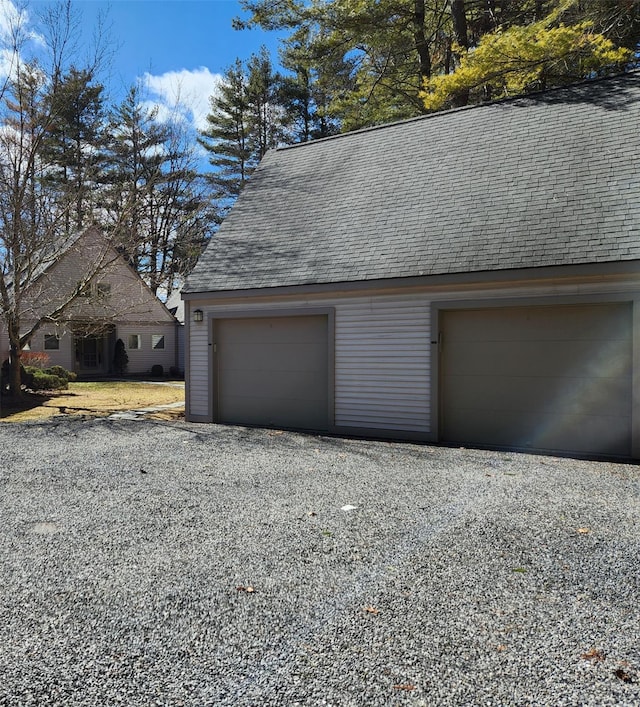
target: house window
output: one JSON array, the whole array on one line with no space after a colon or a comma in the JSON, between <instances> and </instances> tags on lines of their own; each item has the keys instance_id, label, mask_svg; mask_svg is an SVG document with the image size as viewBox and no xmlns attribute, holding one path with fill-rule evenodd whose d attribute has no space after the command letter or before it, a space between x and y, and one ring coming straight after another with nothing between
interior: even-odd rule
<instances>
[{"instance_id":1,"label":"house window","mask_svg":"<svg viewBox=\"0 0 640 707\"><path fill-rule=\"evenodd\" d=\"M152 335L151 339L152 345L152 349L156 350L165 349L165 339L164 335Z\"/></svg>"},{"instance_id":2,"label":"house window","mask_svg":"<svg viewBox=\"0 0 640 707\"><path fill-rule=\"evenodd\" d=\"M102 297L104 298L108 297L111 293L111 283L97 283L97 293L98 297Z\"/></svg>"},{"instance_id":3,"label":"house window","mask_svg":"<svg viewBox=\"0 0 640 707\"><path fill-rule=\"evenodd\" d=\"M54 334L44 334L44 350L59 350L60 346L60 340L58 335Z\"/></svg>"},{"instance_id":4,"label":"house window","mask_svg":"<svg viewBox=\"0 0 640 707\"><path fill-rule=\"evenodd\" d=\"M128 348L131 350L137 350L142 348L141 335L137 334L130 334L128 338Z\"/></svg>"}]
</instances>

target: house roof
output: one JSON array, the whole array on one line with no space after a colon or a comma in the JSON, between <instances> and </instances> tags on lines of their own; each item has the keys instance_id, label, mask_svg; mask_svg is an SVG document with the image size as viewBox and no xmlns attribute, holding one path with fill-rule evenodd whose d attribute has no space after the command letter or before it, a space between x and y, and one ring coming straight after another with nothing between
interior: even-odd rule
<instances>
[{"instance_id":1,"label":"house roof","mask_svg":"<svg viewBox=\"0 0 640 707\"><path fill-rule=\"evenodd\" d=\"M178 322L184 325L185 317L185 307L184 302L182 299L180 290L174 290L170 296L167 299L165 306Z\"/></svg>"},{"instance_id":2,"label":"house roof","mask_svg":"<svg viewBox=\"0 0 640 707\"><path fill-rule=\"evenodd\" d=\"M205 292L384 279L640 259L640 71L580 84L527 97L449 111L268 152L190 276L182 292Z\"/></svg>"},{"instance_id":3,"label":"house roof","mask_svg":"<svg viewBox=\"0 0 640 707\"><path fill-rule=\"evenodd\" d=\"M105 310L111 317L115 311L122 319L125 314L138 314L152 322L175 321L174 315L152 291L150 287L97 226L91 226L86 229L45 244L31 259L35 264L24 285L24 291L28 293L32 287L35 291L36 312L42 304L46 308L60 305L79 284L79 280L86 278L93 281L97 278L112 277L119 272L119 282L112 294L112 301L126 303L124 307L120 303L113 312L101 305L97 311L80 313L82 317L105 316ZM122 290L123 272L139 286L133 294L130 290ZM34 300L26 299L27 308L33 313ZM71 317L77 317L77 312L70 308ZM76 304L84 303L81 298ZM134 293L137 297L131 300ZM150 318L155 312L155 318Z\"/></svg>"}]
</instances>

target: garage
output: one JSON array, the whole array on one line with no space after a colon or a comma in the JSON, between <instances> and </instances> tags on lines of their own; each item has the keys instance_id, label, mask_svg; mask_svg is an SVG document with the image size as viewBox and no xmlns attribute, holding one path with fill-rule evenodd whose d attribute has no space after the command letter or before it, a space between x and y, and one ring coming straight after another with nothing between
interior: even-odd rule
<instances>
[{"instance_id":1,"label":"garage","mask_svg":"<svg viewBox=\"0 0 640 707\"><path fill-rule=\"evenodd\" d=\"M327 430L330 423L329 348L329 318L327 314L289 316L264 316L215 319L213 323L214 367L214 418L219 422L304 429Z\"/></svg>"},{"instance_id":2,"label":"garage","mask_svg":"<svg viewBox=\"0 0 640 707\"><path fill-rule=\"evenodd\" d=\"M440 342L439 374L440 396L440 439L449 443L490 446L577 454L629 456L631 452L632 369L632 303L606 303L583 305L503 307L441 311L439 320Z\"/></svg>"},{"instance_id":3,"label":"garage","mask_svg":"<svg viewBox=\"0 0 640 707\"><path fill-rule=\"evenodd\" d=\"M575 455L640 459L640 200L635 197L640 176L640 72L634 71L502 101L486 102L464 111L446 111L269 151L183 285L186 341L186 418L206 424L221 419L329 430L333 433ZM317 343L321 378L297 388L298 362L286 340L270 343L236 344L249 364L241 367L224 349L227 332L222 330L222 361L212 352L212 321L257 317L265 311L272 322L285 315L309 315L330 311L329 358ZM289 320L286 327L301 347L297 324ZM248 331L263 322L228 324ZM329 415L323 414L328 375ZM276 364L283 356L292 356L281 371Z\"/></svg>"}]
</instances>

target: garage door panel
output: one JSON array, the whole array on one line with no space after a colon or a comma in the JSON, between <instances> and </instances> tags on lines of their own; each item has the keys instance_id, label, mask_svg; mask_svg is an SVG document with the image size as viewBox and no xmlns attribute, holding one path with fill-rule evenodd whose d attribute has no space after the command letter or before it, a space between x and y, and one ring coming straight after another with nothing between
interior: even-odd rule
<instances>
[{"instance_id":1,"label":"garage door panel","mask_svg":"<svg viewBox=\"0 0 640 707\"><path fill-rule=\"evenodd\" d=\"M229 396L225 398L224 423L284 427L298 427L310 429L323 429L326 425L326 401L319 401L314 411L309 411L309 400L298 400L287 397L281 398L267 397L259 398L253 395L248 397L238 396Z\"/></svg>"},{"instance_id":2,"label":"garage door panel","mask_svg":"<svg viewBox=\"0 0 640 707\"><path fill-rule=\"evenodd\" d=\"M328 337L328 317L324 315L306 316L256 317L217 320L214 324L214 336L217 350L215 380L216 419L223 422L257 425L291 427L326 430L329 422Z\"/></svg>"},{"instance_id":3,"label":"garage door panel","mask_svg":"<svg viewBox=\"0 0 640 707\"><path fill-rule=\"evenodd\" d=\"M326 340L326 335L318 328L318 317L306 317L257 318L217 320L216 328L224 331L225 342L242 344L261 345L266 341L276 340L282 344L292 344L305 343L318 344Z\"/></svg>"},{"instance_id":4,"label":"garage door panel","mask_svg":"<svg viewBox=\"0 0 640 707\"><path fill-rule=\"evenodd\" d=\"M554 316L558 309L554 306L533 307L529 308L518 307L508 308L499 307L488 309L464 310L469 313L478 312L480 317L458 318L448 324L447 337L448 341L474 341L491 336L497 341L603 340L616 340L631 341L631 333L628 326L628 316L624 311L612 312L611 305L591 305L587 308L575 307L571 318Z\"/></svg>"},{"instance_id":5,"label":"garage door panel","mask_svg":"<svg viewBox=\"0 0 640 707\"><path fill-rule=\"evenodd\" d=\"M458 409L463 409L473 416L480 416L487 410L514 415L525 415L531 412L561 418L581 413L585 411L596 411L598 416L609 417L629 417L629 410L620 381L608 379L599 379L589 386L581 388L583 381L564 378L548 379L508 377L496 382L489 378L482 379L472 376L452 381L444 389L444 395L451 389L457 390L455 400L449 403L447 409L451 415ZM513 395L513 391L518 391L518 395Z\"/></svg>"},{"instance_id":6,"label":"garage door panel","mask_svg":"<svg viewBox=\"0 0 640 707\"><path fill-rule=\"evenodd\" d=\"M264 342L260 343L244 344L237 343L226 346L224 352L228 360L225 364L226 370L285 371L295 370L302 371L320 371L325 369L327 360L327 353L323 348L319 348L317 344L295 344L269 343Z\"/></svg>"},{"instance_id":7,"label":"garage door panel","mask_svg":"<svg viewBox=\"0 0 640 707\"><path fill-rule=\"evenodd\" d=\"M231 396L236 396L272 399L279 398L326 400L326 391L320 377L314 381L309 381L308 371L267 371L263 370L243 371L231 371L227 370L224 377L220 382L220 395L225 400Z\"/></svg>"},{"instance_id":8,"label":"garage door panel","mask_svg":"<svg viewBox=\"0 0 640 707\"><path fill-rule=\"evenodd\" d=\"M475 409L472 414L462 415L456 430L464 444L475 445L488 445L528 450L553 451L563 451L582 454L620 454L620 449L626 447L626 443L631 431L629 420L625 417L612 417L608 419L608 424L603 427L602 416L578 415L565 420L561 417L551 418L547 415L529 411L516 417L511 411L494 411L490 417L485 415L478 418Z\"/></svg>"},{"instance_id":9,"label":"garage door panel","mask_svg":"<svg viewBox=\"0 0 640 707\"><path fill-rule=\"evenodd\" d=\"M631 439L631 377L632 367L631 306L627 303L597 305L544 307L524 307L466 310L443 313L443 350L441 356L441 427L443 440L455 442L595 454L629 455Z\"/></svg>"},{"instance_id":10,"label":"garage door panel","mask_svg":"<svg viewBox=\"0 0 640 707\"><path fill-rule=\"evenodd\" d=\"M626 396L625 382L614 378L602 378L591 380L588 385L583 378L541 378L505 376L497 380L491 377L458 376L443 379L442 395L450 397L455 396L447 405L450 417L459 409L474 410L479 416L483 410L523 413L537 411L545 414L562 416L576 414L586 410L596 410L599 416L628 416L630 412ZM519 395L513 395L514 390L518 391Z\"/></svg>"},{"instance_id":11,"label":"garage door panel","mask_svg":"<svg viewBox=\"0 0 640 707\"><path fill-rule=\"evenodd\" d=\"M630 349L630 342L617 340L611 341L586 339L581 341L501 341L497 340L469 342L454 342L460 344L447 353L447 370L450 375L459 374L493 376L526 374L530 376L545 377L549 372L549 359L553 361L555 377L608 376L612 371L614 375L623 374L630 374L630 361L628 353ZM447 338L444 346L449 347L452 342Z\"/></svg>"}]
</instances>

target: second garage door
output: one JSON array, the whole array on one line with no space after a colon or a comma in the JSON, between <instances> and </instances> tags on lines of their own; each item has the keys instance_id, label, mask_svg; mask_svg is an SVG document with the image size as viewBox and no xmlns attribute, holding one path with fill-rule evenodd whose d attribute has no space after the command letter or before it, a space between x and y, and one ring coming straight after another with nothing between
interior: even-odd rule
<instances>
[{"instance_id":1,"label":"second garage door","mask_svg":"<svg viewBox=\"0 0 640 707\"><path fill-rule=\"evenodd\" d=\"M219 319L214 322L214 343L216 348L214 381L215 419L220 422L319 430L326 430L329 425L328 315L295 316Z\"/></svg>"},{"instance_id":2,"label":"second garage door","mask_svg":"<svg viewBox=\"0 0 640 707\"><path fill-rule=\"evenodd\" d=\"M631 304L617 304L583 306L517 307L449 311L441 313L440 401L441 438L448 442L561 452L629 456L631 451L631 409L632 331Z\"/></svg>"}]
</instances>

